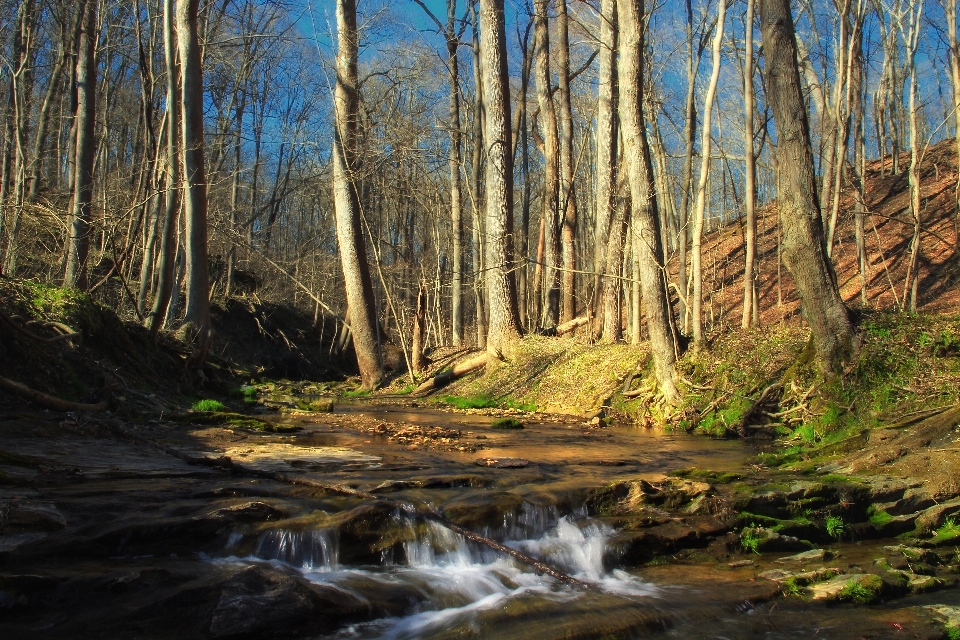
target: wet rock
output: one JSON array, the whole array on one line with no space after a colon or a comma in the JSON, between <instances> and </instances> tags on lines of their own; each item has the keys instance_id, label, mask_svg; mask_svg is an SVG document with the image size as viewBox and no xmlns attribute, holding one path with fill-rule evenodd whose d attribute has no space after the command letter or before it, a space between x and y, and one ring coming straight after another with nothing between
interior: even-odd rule
<instances>
[{"instance_id":1,"label":"wet rock","mask_svg":"<svg viewBox=\"0 0 960 640\"><path fill-rule=\"evenodd\" d=\"M333 631L338 620L357 616L366 608L360 600L335 588L318 585L310 585L290 576L256 567L249 567L236 574L222 585L220 598L212 617L210 632L215 638L246 637L271 637L315 634Z\"/></svg>"},{"instance_id":2,"label":"wet rock","mask_svg":"<svg viewBox=\"0 0 960 640\"><path fill-rule=\"evenodd\" d=\"M444 516L464 527L475 531L479 531L485 528L495 528L500 526L512 516L520 511L524 504L523 498L516 494L499 491L486 491L473 493L460 497L444 504L442 509Z\"/></svg>"},{"instance_id":3,"label":"wet rock","mask_svg":"<svg viewBox=\"0 0 960 640\"><path fill-rule=\"evenodd\" d=\"M782 551L798 551L811 549L812 545L807 541L788 535L784 535L770 529L761 527L753 528L747 527L741 533L741 542L745 548L760 553Z\"/></svg>"},{"instance_id":4,"label":"wet rock","mask_svg":"<svg viewBox=\"0 0 960 640\"><path fill-rule=\"evenodd\" d=\"M31 605L38 604L42 597L56 589L58 583L53 579L45 576L33 575L0 575L0 610L25 608Z\"/></svg>"},{"instance_id":5,"label":"wet rock","mask_svg":"<svg viewBox=\"0 0 960 640\"><path fill-rule=\"evenodd\" d=\"M654 505L667 509L679 509L701 497L707 495L712 489L710 484L677 477L669 477L653 483L642 480L617 482L592 492L587 499L587 505L593 511L602 515L627 515L639 513L647 506ZM695 506L690 505L690 514L699 512L709 503L702 501Z\"/></svg>"},{"instance_id":6,"label":"wet rock","mask_svg":"<svg viewBox=\"0 0 960 640\"><path fill-rule=\"evenodd\" d=\"M395 505L388 502L370 501L349 510L330 515L320 512L299 518L281 521L277 530L297 532L323 530L335 533L338 540L338 551L339 561L344 564L372 564L379 563L384 552L399 550L402 554L402 543L415 537L416 533L408 520L399 513Z\"/></svg>"},{"instance_id":7,"label":"wet rock","mask_svg":"<svg viewBox=\"0 0 960 640\"><path fill-rule=\"evenodd\" d=\"M913 572L893 569L887 572L888 578L898 586L910 591L912 593L922 593L935 590L944 587L943 581L934 576L918 574Z\"/></svg>"},{"instance_id":8,"label":"wet rock","mask_svg":"<svg viewBox=\"0 0 960 640\"><path fill-rule=\"evenodd\" d=\"M51 503L31 502L13 500L0 505L0 533L12 534L30 532L63 530L66 526L66 520L62 513Z\"/></svg>"},{"instance_id":9,"label":"wet rock","mask_svg":"<svg viewBox=\"0 0 960 640\"><path fill-rule=\"evenodd\" d=\"M709 540L698 533L693 527L681 522L672 521L635 532L622 532L611 540L608 546L608 557L604 563L614 565L618 562L625 566L635 566L649 561L658 555L674 552L681 549L706 546Z\"/></svg>"},{"instance_id":10,"label":"wet rock","mask_svg":"<svg viewBox=\"0 0 960 640\"><path fill-rule=\"evenodd\" d=\"M501 458L478 458L475 462L478 466L504 469L523 468L528 467L531 461L521 458L507 457Z\"/></svg>"},{"instance_id":11,"label":"wet rock","mask_svg":"<svg viewBox=\"0 0 960 640\"><path fill-rule=\"evenodd\" d=\"M848 601L860 604L868 604L878 601L884 589L884 582L880 577L874 574L853 574L851 575L840 575L824 582L811 585L809 590L814 600L825 600Z\"/></svg>"},{"instance_id":12,"label":"wet rock","mask_svg":"<svg viewBox=\"0 0 960 640\"><path fill-rule=\"evenodd\" d=\"M263 502L249 502L242 504L216 510L212 515L219 517L226 518L238 522L261 522L279 520L286 517L285 513Z\"/></svg>"},{"instance_id":13,"label":"wet rock","mask_svg":"<svg viewBox=\"0 0 960 640\"><path fill-rule=\"evenodd\" d=\"M904 558L915 563L922 563L934 565L939 564L940 560L937 554L927 549L920 548L903 545L884 546L883 551L895 558Z\"/></svg>"},{"instance_id":14,"label":"wet rock","mask_svg":"<svg viewBox=\"0 0 960 640\"><path fill-rule=\"evenodd\" d=\"M777 563L800 563L818 561L824 560L826 556L826 551L823 549L813 549L798 554L778 559Z\"/></svg>"},{"instance_id":15,"label":"wet rock","mask_svg":"<svg viewBox=\"0 0 960 640\"><path fill-rule=\"evenodd\" d=\"M925 510L916 520L916 526L917 532L923 535L929 534L944 524L948 518L960 512L960 497L931 507Z\"/></svg>"}]
</instances>

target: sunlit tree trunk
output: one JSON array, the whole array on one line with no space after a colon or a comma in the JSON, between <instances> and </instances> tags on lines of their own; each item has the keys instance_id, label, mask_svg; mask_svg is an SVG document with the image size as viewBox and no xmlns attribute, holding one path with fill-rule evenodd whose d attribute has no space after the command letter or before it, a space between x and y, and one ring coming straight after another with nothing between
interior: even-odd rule
<instances>
[{"instance_id":1,"label":"sunlit tree trunk","mask_svg":"<svg viewBox=\"0 0 960 640\"><path fill-rule=\"evenodd\" d=\"M486 147L488 151L486 174L486 280L489 299L489 325L487 341L487 352L496 357L510 354L513 344L520 336L519 316L515 282L512 267L513 260L510 243L513 230L513 162L511 145L508 62L507 58L503 0L480 0L481 44L481 68L483 87L483 101L486 113Z\"/></svg>"},{"instance_id":2,"label":"sunlit tree trunk","mask_svg":"<svg viewBox=\"0 0 960 640\"><path fill-rule=\"evenodd\" d=\"M741 324L742 328L757 326L759 319L754 312L756 305L754 298L757 294L756 279L754 273L756 257L757 223L755 207L756 201L756 176L754 138L754 60L753 37L755 0L748 0L745 21L744 94L744 102L745 122L744 127L745 161L745 181L744 206L746 215L744 289Z\"/></svg>"},{"instance_id":3,"label":"sunlit tree trunk","mask_svg":"<svg viewBox=\"0 0 960 640\"><path fill-rule=\"evenodd\" d=\"M618 30L616 7L616 0L601 0L599 91L596 126L596 216L594 260L594 311L601 322L604 314L600 305L603 298L601 293L606 284L601 275L606 269L606 256L609 236L615 214L618 127L617 108L617 37Z\"/></svg>"},{"instance_id":4,"label":"sunlit tree trunk","mask_svg":"<svg viewBox=\"0 0 960 640\"><path fill-rule=\"evenodd\" d=\"M721 50L724 28L726 2L721 0L718 4L717 24L712 49L712 72L704 101L701 150L701 164L698 184L696 204L693 215L693 229L691 259L691 265L693 285L691 294L692 320L692 332L695 345L703 346L705 342L702 313L702 237L707 195L707 181L709 177L711 146L711 121L721 64Z\"/></svg>"},{"instance_id":5,"label":"sunlit tree trunk","mask_svg":"<svg viewBox=\"0 0 960 640\"><path fill-rule=\"evenodd\" d=\"M335 128L333 151L333 185L337 235L350 318L351 331L363 388L370 390L379 386L383 378L380 362L375 302L363 236L360 205L356 172L359 167L358 144L359 113L358 56L359 38L357 28L356 4L354 0L337 0L336 6L338 47L336 60L337 78L335 93Z\"/></svg>"},{"instance_id":6,"label":"sunlit tree trunk","mask_svg":"<svg viewBox=\"0 0 960 640\"><path fill-rule=\"evenodd\" d=\"M793 276L800 296L802 311L810 326L820 368L826 374L839 374L843 364L852 357L855 345L855 333L824 254L823 229L808 118L797 65L797 53L794 27L789 0L759 0L759 10L765 63L763 69L767 99L772 108L778 139L778 200L783 238L782 250L784 262Z\"/></svg>"},{"instance_id":7,"label":"sunlit tree trunk","mask_svg":"<svg viewBox=\"0 0 960 640\"><path fill-rule=\"evenodd\" d=\"M446 36L448 67L449 97L450 154L449 163L450 185L450 205L453 241L452 289L451 296L451 334L453 346L460 346L463 341L463 321L464 317L462 305L463 271L462 222L461 168L462 163L461 150L458 54L459 41L457 36L455 18L456 0L447 0L447 13Z\"/></svg>"},{"instance_id":8,"label":"sunlit tree trunk","mask_svg":"<svg viewBox=\"0 0 960 640\"><path fill-rule=\"evenodd\" d=\"M958 160L956 160L960 168L960 44L957 33L957 0L940 0L943 4L947 23L950 67L950 74L952 86L952 102L954 126L954 135L956 143ZM960 254L960 171L958 171L957 182L955 189L955 197L957 204L957 209L954 221L955 243L954 249L955 253Z\"/></svg>"},{"instance_id":9,"label":"sunlit tree trunk","mask_svg":"<svg viewBox=\"0 0 960 640\"><path fill-rule=\"evenodd\" d=\"M552 97L551 83L549 29L547 19L548 0L534 0L536 55L535 70L536 88L540 112L539 122L543 140L544 170L542 204L542 223L544 234L544 247L543 288L546 294L546 299L539 322L542 327L553 327L558 323L560 298L558 266L558 248L557 223L559 212L560 177L559 172L559 143L556 114Z\"/></svg>"},{"instance_id":10,"label":"sunlit tree trunk","mask_svg":"<svg viewBox=\"0 0 960 640\"><path fill-rule=\"evenodd\" d=\"M563 268L562 276L560 314L561 321L568 321L576 317L575 285L576 255L575 241L577 220L577 205L574 178L573 135L573 119L569 81L570 80L568 20L566 0L555 0L558 15L557 20L558 45L557 49L558 81L558 94L560 110L559 121L560 142L559 151L560 184L559 213L562 219L561 232L561 260Z\"/></svg>"},{"instance_id":11,"label":"sunlit tree trunk","mask_svg":"<svg viewBox=\"0 0 960 640\"><path fill-rule=\"evenodd\" d=\"M623 136L624 167L628 174L630 187L632 215L636 218L636 226L640 239L637 258L640 266L640 278L652 354L654 374L663 398L671 405L678 400L675 364L678 353L675 335L670 315L668 293L666 287L664 252L661 242L660 223L651 160L643 114L644 68L645 49L644 42L644 0L618 0L618 14L620 25L619 100L619 113Z\"/></svg>"}]
</instances>

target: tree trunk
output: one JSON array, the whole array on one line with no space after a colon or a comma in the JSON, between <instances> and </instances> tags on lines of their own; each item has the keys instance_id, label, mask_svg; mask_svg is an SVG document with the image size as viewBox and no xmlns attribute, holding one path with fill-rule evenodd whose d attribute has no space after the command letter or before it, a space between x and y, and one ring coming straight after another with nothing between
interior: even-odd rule
<instances>
[{"instance_id":1,"label":"tree trunk","mask_svg":"<svg viewBox=\"0 0 960 640\"><path fill-rule=\"evenodd\" d=\"M369 390L377 388L384 378L380 364L375 301L362 232L360 204L355 173L359 166L358 149L359 107L359 94L357 61L359 40L357 28L356 5L355 0L337 0L336 7L338 44L336 61L337 77L335 96L335 130L333 150L333 183L337 236L345 282L347 303L350 310L350 324L363 388Z\"/></svg>"},{"instance_id":2,"label":"tree trunk","mask_svg":"<svg viewBox=\"0 0 960 640\"><path fill-rule=\"evenodd\" d=\"M184 327L201 347L201 361L208 344L211 330L210 321L208 261L207 253L207 187L205 171L203 122L204 108L203 80L198 25L199 0L178 0L176 15L182 86L181 99L183 186L186 262L186 305Z\"/></svg>"},{"instance_id":3,"label":"tree trunk","mask_svg":"<svg viewBox=\"0 0 960 640\"><path fill-rule=\"evenodd\" d=\"M755 207L756 199L756 178L754 136L754 74L755 70L753 45L754 11L755 0L748 0L745 23L744 95L745 128L744 132L745 156L745 185L744 202L746 215L744 289L741 328L757 326L759 319L753 312L756 289L755 274L757 224Z\"/></svg>"},{"instance_id":4,"label":"tree trunk","mask_svg":"<svg viewBox=\"0 0 960 640\"><path fill-rule=\"evenodd\" d=\"M795 280L804 316L810 325L819 365L824 374L837 374L852 356L855 346L855 333L824 254L823 229L808 119L797 64L797 53L794 27L789 0L760 0L759 9L765 64L763 70L767 99L771 106L778 134L777 152L780 167L790 167L778 173L778 199L783 237L783 259Z\"/></svg>"},{"instance_id":5,"label":"tree trunk","mask_svg":"<svg viewBox=\"0 0 960 640\"><path fill-rule=\"evenodd\" d=\"M98 36L97 3L93 0L86 0L82 9L84 16L80 34L76 69L77 87L77 107L75 119L76 134L73 203L73 212L64 282L64 287L87 289L87 270L86 265L89 248L90 220L92 204L94 163L96 150L95 130L96 118L96 67L94 56Z\"/></svg>"},{"instance_id":6,"label":"tree trunk","mask_svg":"<svg viewBox=\"0 0 960 640\"><path fill-rule=\"evenodd\" d=\"M619 111L624 143L623 155L630 185L632 216L636 218L640 239L638 256L642 294L645 308L655 375L661 395L668 404L676 404L679 395L676 385L675 363L678 353L666 286L664 252L661 241L660 220L656 198L653 172L643 113L644 59L646 51L644 43L644 0L618 0L621 53L619 68L619 82L620 96Z\"/></svg>"},{"instance_id":7,"label":"tree trunk","mask_svg":"<svg viewBox=\"0 0 960 640\"><path fill-rule=\"evenodd\" d=\"M534 0L535 20L536 59L535 68L537 94L540 110L539 124L542 131L544 162L544 179L541 215L544 233L544 247L543 288L546 294L546 299L539 322L541 327L548 328L554 327L559 322L559 291L557 222L559 211L560 176L559 171L559 142L556 116L550 83L550 51L547 12L548 0Z\"/></svg>"},{"instance_id":8,"label":"tree trunk","mask_svg":"<svg viewBox=\"0 0 960 640\"><path fill-rule=\"evenodd\" d=\"M629 193L625 193L620 197L614 196L614 218L609 230L607 247L605 252L606 260L602 300L603 304L601 341L611 344L621 341L623 332L622 310L623 290L622 267L625 242L631 210ZM621 188L621 193L630 190Z\"/></svg>"},{"instance_id":9,"label":"tree trunk","mask_svg":"<svg viewBox=\"0 0 960 640\"><path fill-rule=\"evenodd\" d=\"M459 42L455 22L456 0L447 0L447 18L446 33L448 61L450 149L449 167L450 181L450 203L453 243L451 319L452 346L459 347L463 342L463 322L464 316L462 306L463 268L462 226L461 163L461 146L458 63L457 56Z\"/></svg>"},{"instance_id":10,"label":"tree trunk","mask_svg":"<svg viewBox=\"0 0 960 640\"><path fill-rule=\"evenodd\" d=\"M503 0L480 0L481 44L481 68L483 88L483 101L486 112L486 145L488 152L486 175L486 280L489 299L489 325L486 351L492 356L509 355L515 342L520 336L519 317L510 243L513 230L513 164L511 144L508 65L505 33Z\"/></svg>"},{"instance_id":11,"label":"tree trunk","mask_svg":"<svg viewBox=\"0 0 960 640\"><path fill-rule=\"evenodd\" d=\"M576 258L575 242L577 219L577 205L576 201L573 150L573 122L570 86L568 18L566 4L567 0L555 0L557 11L557 21L558 45L557 58L559 83L557 91L560 105L559 126L560 137L559 156L560 181L558 210L562 218L561 240L562 244L561 258L563 269L562 276L560 314L561 321L565 322L576 318L575 282Z\"/></svg>"},{"instance_id":12,"label":"tree trunk","mask_svg":"<svg viewBox=\"0 0 960 640\"><path fill-rule=\"evenodd\" d=\"M483 82L480 67L480 59L481 51L479 39L479 25L473 0L468 1L473 30L473 65L475 84L475 96L473 120L474 130L474 139L472 163L473 183L473 219L472 232L473 246L472 259L474 279L475 307L477 339L478 348L485 350L488 330L485 290L483 220L482 209L484 200L481 195L484 134L483 120L484 116L483 91Z\"/></svg>"},{"instance_id":13,"label":"tree trunk","mask_svg":"<svg viewBox=\"0 0 960 640\"><path fill-rule=\"evenodd\" d=\"M943 4L947 23L950 67L950 74L952 86L952 103L954 124L955 128L954 133L958 157L957 162L960 168L960 44L957 33L957 0L941 0ZM960 171L958 171L957 182L955 189L955 199L957 203L957 208L954 223L955 240L954 247L955 254L960 255Z\"/></svg>"},{"instance_id":14,"label":"tree trunk","mask_svg":"<svg viewBox=\"0 0 960 640\"><path fill-rule=\"evenodd\" d=\"M618 129L617 108L617 37L618 31L616 7L616 0L601 0L599 95L596 126L596 216L594 260L594 303L592 307L600 322L603 317L601 302L604 298L601 293L606 285L602 275L606 268L606 256L609 236L616 212L617 152ZM594 335L598 333L595 328Z\"/></svg>"},{"instance_id":15,"label":"tree trunk","mask_svg":"<svg viewBox=\"0 0 960 640\"><path fill-rule=\"evenodd\" d=\"M693 218L693 230L691 260L691 266L693 285L691 295L692 319L692 330L694 343L698 348L705 345L705 337L703 331L702 304L703 299L702 286L702 237L707 194L707 183L709 176L711 148L711 121L721 64L721 48L723 36L726 1L718 2L717 24L712 49L712 73L704 101L701 149L701 163L696 202Z\"/></svg>"},{"instance_id":16,"label":"tree trunk","mask_svg":"<svg viewBox=\"0 0 960 640\"><path fill-rule=\"evenodd\" d=\"M423 370L425 365L424 358L424 334L426 314L427 296L425 283L421 282L417 295L411 344L411 367L414 373L418 373Z\"/></svg>"}]
</instances>

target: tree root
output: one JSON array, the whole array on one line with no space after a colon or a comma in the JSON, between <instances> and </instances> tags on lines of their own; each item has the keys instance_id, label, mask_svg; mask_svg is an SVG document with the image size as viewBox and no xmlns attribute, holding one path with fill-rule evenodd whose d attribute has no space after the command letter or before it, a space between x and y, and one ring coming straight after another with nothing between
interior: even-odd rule
<instances>
[{"instance_id":1,"label":"tree root","mask_svg":"<svg viewBox=\"0 0 960 640\"><path fill-rule=\"evenodd\" d=\"M45 323L45 326L51 327L63 332L59 335L47 338L33 333L6 313L0 310L0 318L20 333L34 340L44 343L50 344L66 340L78 340L82 335L63 323L55 322Z\"/></svg>"},{"instance_id":2,"label":"tree root","mask_svg":"<svg viewBox=\"0 0 960 640\"><path fill-rule=\"evenodd\" d=\"M109 400L104 400L96 404L78 403L64 400L35 390L18 382L0 376L0 388L45 407L58 411L67 412L71 411L78 412L98 412L106 410L109 405Z\"/></svg>"},{"instance_id":3,"label":"tree root","mask_svg":"<svg viewBox=\"0 0 960 640\"><path fill-rule=\"evenodd\" d=\"M448 370L440 373L421 384L411 395L416 396L426 395L449 384L453 381L485 366L489 359L489 354L483 352L483 354L459 364Z\"/></svg>"},{"instance_id":4,"label":"tree root","mask_svg":"<svg viewBox=\"0 0 960 640\"><path fill-rule=\"evenodd\" d=\"M237 463L227 456L216 458L192 455L149 438L113 427L125 436L159 449L167 454L178 458L191 465L218 468L238 475L263 478L290 485L303 486L331 493L351 496L363 499L387 502L397 506L401 514L407 517L418 517L435 522L473 542L484 545L498 552L508 555L518 561L531 567L540 574L546 574L565 584L585 588L594 588L590 584L573 577L521 552L458 525L433 509L418 506L405 502L340 485L329 485L305 478L247 467Z\"/></svg>"}]
</instances>

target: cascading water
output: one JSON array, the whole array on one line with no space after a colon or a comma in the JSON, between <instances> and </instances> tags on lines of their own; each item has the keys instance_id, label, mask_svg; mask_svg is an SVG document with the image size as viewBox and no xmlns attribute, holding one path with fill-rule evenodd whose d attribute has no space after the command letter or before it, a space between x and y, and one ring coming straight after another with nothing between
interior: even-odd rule
<instances>
[{"instance_id":1,"label":"cascading water","mask_svg":"<svg viewBox=\"0 0 960 640\"><path fill-rule=\"evenodd\" d=\"M403 544L404 563L387 562L375 567L346 567L337 565L337 539L328 531L301 532L275 531L262 535L253 556L232 561L278 561L298 571L310 581L335 586L365 600L384 587L395 589L399 585L418 595L417 601L403 617L389 617L341 631L338 637L377 638L419 638L438 630L469 623L473 617L518 599L531 598L560 602L577 599L584 591L563 586L551 578L532 573L528 568L486 547L471 543L436 522L407 522L411 538ZM518 513L508 515L498 531L486 531L488 535L597 587L598 591L630 599L656 595L655 587L621 570L605 571L603 561L605 549L613 530L584 518L559 517L554 507L545 508L527 504Z\"/></svg>"}]
</instances>

